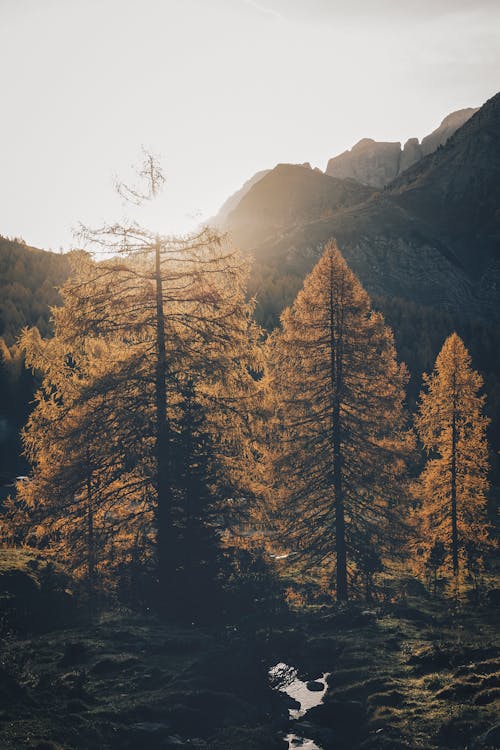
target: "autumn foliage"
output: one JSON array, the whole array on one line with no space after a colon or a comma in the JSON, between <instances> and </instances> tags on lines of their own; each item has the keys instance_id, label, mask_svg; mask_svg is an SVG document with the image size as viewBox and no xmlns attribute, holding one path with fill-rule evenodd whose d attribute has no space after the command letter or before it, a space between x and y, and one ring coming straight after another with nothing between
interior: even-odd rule
<instances>
[{"instance_id":1,"label":"autumn foliage","mask_svg":"<svg viewBox=\"0 0 500 750\"><path fill-rule=\"evenodd\" d=\"M149 245L143 234L128 232L127 239L142 251L97 263L84 253L74 255L74 273L61 290L65 305L54 310L54 337L43 340L36 329L26 330L21 338L28 365L44 375L36 406L24 431L25 449L34 469L30 483L20 483L16 504L17 528L24 527L25 539L48 549L94 589L97 579L104 580L127 568L133 572L151 563L163 585L200 567L209 552L205 541L218 502L241 490L249 475L242 468L249 449L248 415L256 388L250 369L259 367L255 349L257 329L251 318L251 305L245 299L245 264L225 248L220 239L207 232L188 242L161 242L160 259L162 340L159 347L157 282L158 266L154 264L156 237ZM164 364L161 374L163 400L158 400L158 364ZM179 551L182 538L189 553ZM164 363L158 362L161 351L166 352Z\"/></svg>"},{"instance_id":2,"label":"autumn foliage","mask_svg":"<svg viewBox=\"0 0 500 750\"><path fill-rule=\"evenodd\" d=\"M486 515L488 485L488 447L486 433L489 420L484 415L485 396L480 394L483 383L481 376L472 368L470 356L458 334L452 334L445 342L436 360L435 367L431 375L424 375L424 385L415 422L419 437L429 458L416 488L420 498L421 543L419 553L423 565L431 572L440 568L451 569L456 580L463 568L473 577L477 576L482 566L485 553L490 545Z\"/></svg>"},{"instance_id":3,"label":"autumn foliage","mask_svg":"<svg viewBox=\"0 0 500 750\"><path fill-rule=\"evenodd\" d=\"M400 524L403 516L405 455L411 443L407 434L403 407L406 370L397 360L392 335L380 314L373 311L367 294L334 243L330 243L304 284L293 305L282 314L282 328L269 341L269 386L273 394L280 428L275 466L281 484L283 532L291 545L298 548L305 557L324 564L334 556L336 597L340 600L348 599L348 578L370 594L374 574L382 570L382 557L401 532Z\"/></svg>"},{"instance_id":4,"label":"autumn foliage","mask_svg":"<svg viewBox=\"0 0 500 750\"><path fill-rule=\"evenodd\" d=\"M253 319L254 301L247 298L248 263L210 228L186 239L164 237L131 224L113 224L83 233L93 249L107 254L103 261L82 250L71 254L72 274L60 290L63 306L52 309L53 336L43 338L37 328L25 329L19 342L28 366L42 378L35 405L23 432L25 453L32 467L29 481L18 482L17 495L7 503L1 531L5 542L43 549L85 584L90 602L100 593L113 591L131 605L156 601L159 610L192 612L219 602L220 590L248 590L248 602L277 599L277 576L290 601L307 601L306 582L342 602L360 595L371 601L380 594L377 581L397 566L409 567L427 579L439 571L477 580L491 545L486 517L488 451L481 376L473 370L469 354L456 333L447 338L432 374L425 377L415 428L428 461L417 480L414 475L418 458L416 441L405 406L406 366L398 361L393 335L334 242L330 241L276 330L266 338Z\"/></svg>"}]
</instances>

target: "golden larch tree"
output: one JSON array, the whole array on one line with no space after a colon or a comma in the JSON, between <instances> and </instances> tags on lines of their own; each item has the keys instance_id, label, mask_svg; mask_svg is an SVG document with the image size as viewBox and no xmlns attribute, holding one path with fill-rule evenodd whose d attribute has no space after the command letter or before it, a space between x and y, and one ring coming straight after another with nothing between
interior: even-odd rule
<instances>
[{"instance_id":1,"label":"golden larch tree","mask_svg":"<svg viewBox=\"0 0 500 750\"><path fill-rule=\"evenodd\" d=\"M382 315L372 310L368 295L334 243L329 242L323 255L307 278L295 301L281 316L282 328L271 337L269 344L269 386L274 395L278 419L282 430L275 468L283 499L282 505L285 521L281 531L295 550L320 566L335 557L337 600L348 599L348 581L363 580L369 593L372 577L380 568L384 546L398 534L398 507L403 490L399 480L404 470L404 454L408 443L403 406L406 369L397 362L392 332L385 324Z\"/></svg>"},{"instance_id":2,"label":"golden larch tree","mask_svg":"<svg viewBox=\"0 0 500 750\"><path fill-rule=\"evenodd\" d=\"M242 494L249 482L248 465L252 463L251 416L257 392L252 372L259 368L258 329L252 320L252 303L245 298L246 264L218 238L206 230L192 242L161 238L161 349L158 348L158 306L155 255L157 237L140 252L96 262L83 252L72 254L73 272L61 290L64 306L53 310L54 337L44 341L35 328L24 332L22 342L28 363L44 377L35 408L23 434L25 449L34 469L29 481L20 487L18 497L25 504L27 527L37 527L37 537L44 547L67 559L68 567L91 583L115 562L110 571L116 578L116 568L135 555L139 545L155 557L162 587L172 586L183 560L190 560L199 550L180 549L188 543L194 520L201 528L211 511L208 506ZM158 357L165 355L166 368L161 377L162 407L166 444L160 455L168 481L168 505L162 505L158 443ZM126 242L132 243L132 232L126 232ZM111 236L120 231L114 226Z\"/></svg>"},{"instance_id":3,"label":"golden larch tree","mask_svg":"<svg viewBox=\"0 0 500 750\"><path fill-rule=\"evenodd\" d=\"M421 497L422 561L430 564L436 549L443 549L441 564L451 563L454 578L458 581L461 560L470 570L471 564L488 544L486 513L486 497L488 490L488 448L486 432L489 421L483 412L486 396L479 394L483 384L482 378L472 367L469 353L460 337L455 332L446 339L436 361L432 375L424 375L424 387L421 394L416 426L421 441L429 457L419 482L419 493Z\"/></svg>"}]
</instances>

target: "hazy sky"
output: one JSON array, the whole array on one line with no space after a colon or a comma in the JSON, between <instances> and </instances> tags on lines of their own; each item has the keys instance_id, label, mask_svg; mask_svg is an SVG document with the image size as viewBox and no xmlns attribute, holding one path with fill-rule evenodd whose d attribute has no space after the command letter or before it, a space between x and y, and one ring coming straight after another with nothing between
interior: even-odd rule
<instances>
[{"instance_id":1,"label":"hazy sky","mask_svg":"<svg viewBox=\"0 0 500 750\"><path fill-rule=\"evenodd\" d=\"M256 171L283 162L309 162L324 169L328 158L350 147L362 137L401 141L430 132L450 110L481 104L500 89L500 3L496 0L257 0L0 0L0 235L21 236L31 245L55 249L73 246L71 229L79 220L91 225L121 217L123 204L113 191L113 175L130 180L130 166L137 162L141 145L161 155L168 183L160 199L137 217L160 231L185 231L216 211L222 202Z\"/></svg>"}]
</instances>

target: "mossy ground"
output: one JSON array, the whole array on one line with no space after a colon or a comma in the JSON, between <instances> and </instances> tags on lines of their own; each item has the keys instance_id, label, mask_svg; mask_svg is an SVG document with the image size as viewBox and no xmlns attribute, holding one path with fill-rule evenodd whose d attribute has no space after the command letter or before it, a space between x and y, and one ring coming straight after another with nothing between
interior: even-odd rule
<instances>
[{"instance_id":1,"label":"mossy ground","mask_svg":"<svg viewBox=\"0 0 500 750\"><path fill-rule=\"evenodd\" d=\"M485 748L484 735L497 723L500 686L500 650L497 638L498 612L485 604L460 604L422 594L381 610L364 612L362 607L311 609L270 621L259 617L244 626L201 626L165 624L151 616L137 616L124 611L102 614L94 623L23 637L13 635L5 639L0 652L0 749L11 750L51 747L76 750L149 750L188 747L212 750L284 750L283 736L288 729L286 703L267 686L267 668L279 660L295 665L304 678L313 679L323 672L330 672L329 689L323 705L313 710L292 730L316 739L325 750L386 749Z\"/></svg>"},{"instance_id":2,"label":"mossy ground","mask_svg":"<svg viewBox=\"0 0 500 750\"><path fill-rule=\"evenodd\" d=\"M499 722L500 692L500 643L498 637L499 612L489 606L473 603L455 606L450 601L421 595L376 613L366 613L364 626L360 616L353 617L357 623L354 627L342 622L335 628L335 617L325 617L323 627L320 618L309 638L309 646L303 651L315 654L310 666L314 670L318 668L318 643L323 656L321 669L332 672L328 681L330 687L323 706L314 709L307 718L334 732L320 732L317 738L326 750L343 748L454 748L486 747L483 735ZM356 707L361 719L354 728L333 721L336 705L342 716L342 707ZM301 668L308 669L306 657Z\"/></svg>"},{"instance_id":3,"label":"mossy ground","mask_svg":"<svg viewBox=\"0 0 500 750\"><path fill-rule=\"evenodd\" d=\"M95 625L55 631L27 638L9 638L3 644L0 678L0 748L7 750L42 747L41 743L50 741L65 749L83 750L117 748L127 750L184 747L198 747L222 750L230 747L279 749L285 747L279 738L276 716L284 716L274 693L268 688L265 667L249 643L239 642L233 633L198 627L166 625L151 618L115 613L101 616Z\"/></svg>"}]
</instances>

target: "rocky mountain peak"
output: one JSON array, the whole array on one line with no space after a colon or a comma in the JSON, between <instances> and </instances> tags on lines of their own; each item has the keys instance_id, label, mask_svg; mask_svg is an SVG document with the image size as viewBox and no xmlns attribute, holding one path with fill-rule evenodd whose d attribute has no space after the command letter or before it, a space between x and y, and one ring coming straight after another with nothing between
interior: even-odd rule
<instances>
[{"instance_id":1,"label":"rocky mountain peak","mask_svg":"<svg viewBox=\"0 0 500 750\"><path fill-rule=\"evenodd\" d=\"M478 110L473 108L466 108L451 113L445 117L437 129L422 139L421 144L418 138L414 137L407 140L403 149L400 142L379 142L369 138L363 138L350 149L329 160L326 170L326 174L341 179L350 178L375 188L381 189L422 158L436 150L439 146L444 144L452 134L464 124Z\"/></svg>"}]
</instances>

